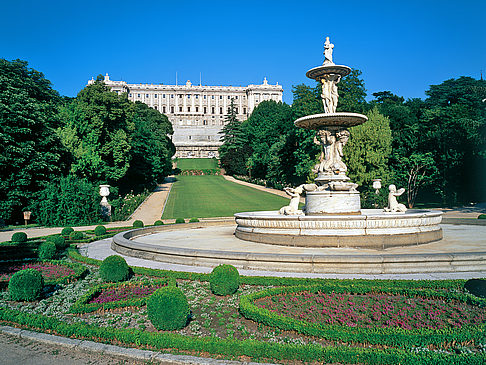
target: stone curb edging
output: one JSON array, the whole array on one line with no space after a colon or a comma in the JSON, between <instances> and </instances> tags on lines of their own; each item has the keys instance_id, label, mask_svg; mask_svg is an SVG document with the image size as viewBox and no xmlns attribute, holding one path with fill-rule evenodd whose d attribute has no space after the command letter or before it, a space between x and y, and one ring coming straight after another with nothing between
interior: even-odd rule
<instances>
[{"instance_id":1,"label":"stone curb edging","mask_svg":"<svg viewBox=\"0 0 486 365\"><path fill-rule=\"evenodd\" d=\"M85 340L72 339L59 336L31 331L8 326L0 326L0 333L21 338L39 342L50 345L61 346L69 349L85 351L120 357L140 361L154 361L161 364L168 365L190 365L194 364L211 365L276 365L268 363L243 362L227 360L221 360L184 355L177 355L161 353L153 351L128 348Z\"/></svg>"}]
</instances>

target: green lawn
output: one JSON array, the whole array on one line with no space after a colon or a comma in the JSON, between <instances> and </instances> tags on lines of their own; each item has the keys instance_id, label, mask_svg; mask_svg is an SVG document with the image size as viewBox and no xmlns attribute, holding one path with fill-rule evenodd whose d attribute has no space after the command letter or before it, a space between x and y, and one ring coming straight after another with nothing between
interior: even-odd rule
<instances>
[{"instance_id":1,"label":"green lawn","mask_svg":"<svg viewBox=\"0 0 486 365\"><path fill-rule=\"evenodd\" d=\"M290 204L288 199L225 180L222 176L204 175L206 176L181 176L179 175L171 190L162 218L165 219L198 217L196 218L213 217L228 217L238 212L268 210L277 210L284 206Z\"/></svg>"},{"instance_id":2,"label":"green lawn","mask_svg":"<svg viewBox=\"0 0 486 365\"><path fill-rule=\"evenodd\" d=\"M195 158L179 158L177 161L177 168L184 170L192 170L213 169L217 169L219 168L218 164L218 160L214 158L201 159Z\"/></svg>"}]
</instances>

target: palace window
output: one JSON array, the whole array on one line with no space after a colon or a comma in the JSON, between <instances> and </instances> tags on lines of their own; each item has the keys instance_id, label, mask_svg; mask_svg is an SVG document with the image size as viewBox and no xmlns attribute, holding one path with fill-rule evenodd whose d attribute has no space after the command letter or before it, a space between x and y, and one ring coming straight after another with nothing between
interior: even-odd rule
<instances>
[{"instance_id":1,"label":"palace window","mask_svg":"<svg viewBox=\"0 0 486 365\"><path fill-rule=\"evenodd\" d=\"M172 93L171 98L174 98L174 95Z\"/></svg>"},{"instance_id":2,"label":"palace window","mask_svg":"<svg viewBox=\"0 0 486 365\"><path fill-rule=\"evenodd\" d=\"M129 97L132 97L132 94L130 92Z\"/></svg>"},{"instance_id":3,"label":"palace window","mask_svg":"<svg viewBox=\"0 0 486 365\"><path fill-rule=\"evenodd\" d=\"M224 98L222 97L224 96L220 95L220 100Z\"/></svg>"},{"instance_id":4,"label":"palace window","mask_svg":"<svg viewBox=\"0 0 486 365\"><path fill-rule=\"evenodd\" d=\"M238 108L235 108L235 113L238 114Z\"/></svg>"},{"instance_id":5,"label":"palace window","mask_svg":"<svg viewBox=\"0 0 486 365\"><path fill-rule=\"evenodd\" d=\"M212 114L215 114L215 107L212 107Z\"/></svg>"},{"instance_id":6,"label":"palace window","mask_svg":"<svg viewBox=\"0 0 486 365\"><path fill-rule=\"evenodd\" d=\"M243 114L246 114L246 108L243 108Z\"/></svg>"},{"instance_id":7,"label":"palace window","mask_svg":"<svg viewBox=\"0 0 486 365\"><path fill-rule=\"evenodd\" d=\"M166 107L164 105L163 109L163 113L166 113Z\"/></svg>"},{"instance_id":8,"label":"palace window","mask_svg":"<svg viewBox=\"0 0 486 365\"><path fill-rule=\"evenodd\" d=\"M228 100L232 99L231 98L230 94L229 96L228 94Z\"/></svg>"},{"instance_id":9,"label":"palace window","mask_svg":"<svg viewBox=\"0 0 486 365\"><path fill-rule=\"evenodd\" d=\"M139 99L141 95L142 94L138 94Z\"/></svg>"},{"instance_id":10,"label":"palace window","mask_svg":"<svg viewBox=\"0 0 486 365\"><path fill-rule=\"evenodd\" d=\"M183 106L179 107L179 112L182 112L183 111L183 107L181 107Z\"/></svg>"},{"instance_id":11,"label":"palace window","mask_svg":"<svg viewBox=\"0 0 486 365\"><path fill-rule=\"evenodd\" d=\"M203 120L203 125L208 125L208 124L207 120Z\"/></svg>"},{"instance_id":12,"label":"palace window","mask_svg":"<svg viewBox=\"0 0 486 365\"><path fill-rule=\"evenodd\" d=\"M197 100L199 95L197 93L195 96Z\"/></svg>"},{"instance_id":13,"label":"palace window","mask_svg":"<svg viewBox=\"0 0 486 365\"><path fill-rule=\"evenodd\" d=\"M149 94L146 94L146 97L149 98Z\"/></svg>"},{"instance_id":14,"label":"palace window","mask_svg":"<svg viewBox=\"0 0 486 365\"><path fill-rule=\"evenodd\" d=\"M207 112L207 107L203 107L205 108L202 110L204 110L204 114L208 113Z\"/></svg>"},{"instance_id":15,"label":"palace window","mask_svg":"<svg viewBox=\"0 0 486 365\"><path fill-rule=\"evenodd\" d=\"M155 104L154 108L157 110L158 110L158 108Z\"/></svg>"},{"instance_id":16,"label":"palace window","mask_svg":"<svg viewBox=\"0 0 486 365\"><path fill-rule=\"evenodd\" d=\"M214 99L214 95L212 95L212 99Z\"/></svg>"},{"instance_id":17,"label":"palace window","mask_svg":"<svg viewBox=\"0 0 486 365\"><path fill-rule=\"evenodd\" d=\"M164 94L162 94L162 98L165 98L167 96Z\"/></svg>"},{"instance_id":18,"label":"palace window","mask_svg":"<svg viewBox=\"0 0 486 365\"><path fill-rule=\"evenodd\" d=\"M196 105L195 110L197 113L199 110L199 109Z\"/></svg>"},{"instance_id":19,"label":"palace window","mask_svg":"<svg viewBox=\"0 0 486 365\"><path fill-rule=\"evenodd\" d=\"M187 111L190 112L191 111L190 107L187 107Z\"/></svg>"},{"instance_id":20,"label":"palace window","mask_svg":"<svg viewBox=\"0 0 486 365\"><path fill-rule=\"evenodd\" d=\"M223 114L223 108L220 108L220 114Z\"/></svg>"},{"instance_id":21,"label":"palace window","mask_svg":"<svg viewBox=\"0 0 486 365\"><path fill-rule=\"evenodd\" d=\"M179 94L179 98L182 98L183 95L181 94Z\"/></svg>"},{"instance_id":22,"label":"palace window","mask_svg":"<svg viewBox=\"0 0 486 365\"><path fill-rule=\"evenodd\" d=\"M154 98L157 98L157 94L154 94Z\"/></svg>"},{"instance_id":23,"label":"palace window","mask_svg":"<svg viewBox=\"0 0 486 365\"><path fill-rule=\"evenodd\" d=\"M236 94L235 99L238 99L238 95L237 96Z\"/></svg>"},{"instance_id":24,"label":"palace window","mask_svg":"<svg viewBox=\"0 0 486 365\"><path fill-rule=\"evenodd\" d=\"M187 97L189 100L191 95L189 93L188 95L187 93Z\"/></svg>"},{"instance_id":25,"label":"palace window","mask_svg":"<svg viewBox=\"0 0 486 365\"><path fill-rule=\"evenodd\" d=\"M191 140L191 136L188 136L188 139Z\"/></svg>"},{"instance_id":26,"label":"palace window","mask_svg":"<svg viewBox=\"0 0 486 365\"><path fill-rule=\"evenodd\" d=\"M208 97L205 95L202 97L205 99Z\"/></svg>"},{"instance_id":27,"label":"palace window","mask_svg":"<svg viewBox=\"0 0 486 365\"><path fill-rule=\"evenodd\" d=\"M171 109L171 113L174 113L174 107L172 105Z\"/></svg>"}]
</instances>

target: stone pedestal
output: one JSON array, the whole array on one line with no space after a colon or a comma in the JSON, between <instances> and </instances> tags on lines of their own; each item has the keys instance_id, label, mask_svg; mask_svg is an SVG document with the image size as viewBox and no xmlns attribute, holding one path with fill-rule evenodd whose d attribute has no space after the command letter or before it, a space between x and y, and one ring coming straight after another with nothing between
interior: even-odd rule
<instances>
[{"instance_id":1,"label":"stone pedestal","mask_svg":"<svg viewBox=\"0 0 486 365\"><path fill-rule=\"evenodd\" d=\"M358 191L330 191L325 190L321 191L307 192L306 197L305 215L325 215L348 214L360 214L360 195Z\"/></svg>"}]
</instances>

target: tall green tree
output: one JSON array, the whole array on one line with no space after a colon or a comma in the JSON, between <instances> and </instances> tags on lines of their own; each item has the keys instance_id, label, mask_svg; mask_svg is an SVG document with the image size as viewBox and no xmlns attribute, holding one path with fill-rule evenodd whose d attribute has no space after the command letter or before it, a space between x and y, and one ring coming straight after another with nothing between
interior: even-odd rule
<instances>
[{"instance_id":1,"label":"tall green tree","mask_svg":"<svg viewBox=\"0 0 486 365\"><path fill-rule=\"evenodd\" d=\"M80 177L85 177L90 181L101 181L111 183L115 183L126 175L130 164L131 137L135 128L135 124L133 120L133 104L127 98L125 94L119 95L109 90L99 77L96 82L82 89L74 100L62 108L60 116L64 122L63 126L58 129L58 134L64 145L73 156L70 173Z\"/></svg>"},{"instance_id":2,"label":"tall green tree","mask_svg":"<svg viewBox=\"0 0 486 365\"><path fill-rule=\"evenodd\" d=\"M221 131L220 130L222 144L219 149L219 153L221 165L225 170L227 174L232 174L245 175L247 172L247 159L249 156L249 148L247 143L247 139L242 127L242 122L238 120L237 115L236 108L233 97L229 105L227 114L225 117L225 123Z\"/></svg>"},{"instance_id":3,"label":"tall green tree","mask_svg":"<svg viewBox=\"0 0 486 365\"><path fill-rule=\"evenodd\" d=\"M0 218L12 222L23 220L21 213L22 209L29 207L33 200L36 192L42 189L47 182L62 174L65 165L63 149L55 130L59 124L57 114L57 105L60 100L58 93L52 89L51 84L42 73L28 67L28 62L19 60L10 61L0 58Z\"/></svg>"},{"instance_id":4,"label":"tall green tree","mask_svg":"<svg viewBox=\"0 0 486 365\"><path fill-rule=\"evenodd\" d=\"M168 135L173 135L173 128L166 115L162 114L158 111L149 107L145 104L137 101L134 106L133 120L134 122L134 130L131 138L130 151L131 158L128 169L124 177L120 182L121 187L127 190L139 190L144 187L151 187L158 183L163 181L164 177L169 175L172 170L172 162L171 158L175 152L175 147ZM134 189L137 185L140 189Z\"/></svg>"},{"instance_id":5,"label":"tall green tree","mask_svg":"<svg viewBox=\"0 0 486 365\"><path fill-rule=\"evenodd\" d=\"M367 113L368 121L361 125L350 128L351 138L344 148L344 161L348 168L348 175L352 181L359 185L365 207L370 205L369 199L374 199L372 191L372 180L378 178L382 179L385 186L389 182L387 178L389 170L388 167L388 162L392 149L392 135L388 118L379 113L378 109L375 107Z\"/></svg>"}]
</instances>

